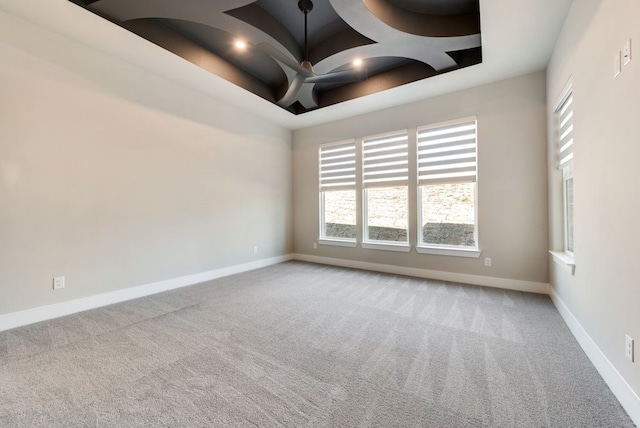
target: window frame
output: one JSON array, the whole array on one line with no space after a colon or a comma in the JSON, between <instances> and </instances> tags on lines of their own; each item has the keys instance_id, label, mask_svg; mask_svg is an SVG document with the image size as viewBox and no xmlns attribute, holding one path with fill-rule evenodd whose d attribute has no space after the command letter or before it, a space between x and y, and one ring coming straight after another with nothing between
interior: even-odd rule
<instances>
[{"instance_id":1,"label":"window frame","mask_svg":"<svg viewBox=\"0 0 640 428\"><path fill-rule=\"evenodd\" d=\"M573 165L572 163L562 169L563 207L563 223L564 245L564 252L569 256L574 257L574 242L573 238L574 230L573 211L574 199ZM569 181L571 181L572 189L571 201L568 200L568 195L567 186ZM569 203L572 207L572 213L569 217Z\"/></svg>"},{"instance_id":2,"label":"window frame","mask_svg":"<svg viewBox=\"0 0 640 428\"><path fill-rule=\"evenodd\" d=\"M478 258L481 254L479 238L478 203L478 120L476 115L431 124L334 142L319 144L318 149L318 171L319 183L318 206L319 212L318 235L318 244L348 247L355 247L359 244L364 249L410 252L414 245L417 253L461 257ZM421 186L433 184L451 184L445 179L428 174L426 179L435 181L420 183L420 167L418 133L425 129L445 127L470 121L474 122L475 130L473 175L469 174L470 179L466 179L464 173L452 178L453 182L474 182L474 247L466 246L429 244L423 241L422 220L422 203ZM407 241L373 240L369 238L369 213L368 188L402 187L406 189L407 202L406 211L407 222L406 227ZM333 190L346 190L351 188L355 193L356 229L355 238L326 237L326 192ZM328 189L323 183L322 149L344 144L352 144L355 151L353 181L349 187ZM378 165L375 158L368 166L365 154L366 142L387 137L405 135L406 145L405 164L393 169L405 169L400 176L384 171L385 165ZM389 180L377 180L366 168L371 168L382 176L388 176ZM465 166L458 164L453 169L457 172ZM388 141L379 144L392 146ZM436 165L443 160L438 159ZM471 161L461 161L466 164Z\"/></svg>"},{"instance_id":3,"label":"window frame","mask_svg":"<svg viewBox=\"0 0 640 428\"><path fill-rule=\"evenodd\" d=\"M368 211L368 190L371 188L363 188L362 191L362 209L363 213L362 220L362 229L363 237L361 247L365 249L379 249L392 251L407 252L411 250L409 231L410 229L408 219L406 227L407 241L373 240L369 238ZM400 187L404 187L407 194L407 200L406 211L408 216L409 210L409 192L408 185L400 186L378 186L372 187L378 189L383 188Z\"/></svg>"},{"instance_id":4,"label":"window frame","mask_svg":"<svg viewBox=\"0 0 640 428\"><path fill-rule=\"evenodd\" d=\"M421 254L444 255L474 258L479 258L481 251L479 246L478 233L478 184L476 180L474 183L474 238L475 246L463 246L430 244L423 241L424 238L422 212L422 193L421 188L429 184L418 185L417 190L417 238L416 251ZM454 183L436 183L439 184L456 184Z\"/></svg>"},{"instance_id":5,"label":"window frame","mask_svg":"<svg viewBox=\"0 0 640 428\"><path fill-rule=\"evenodd\" d=\"M357 200L358 173L357 162L357 145L355 139L350 139L335 142L320 144L318 148L318 180L319 202L319 219L318 244L348 247L357 247L357 230L358 226L357 203L354 207L354 214L356 233L355 238L347 238L331 237L326 235L325 193L334 190L352 190L354 193L354 200ZM353 145L354 157L354 162L353 166L354 176L352 185L345 185L343 189L323 189L322 184L323 173L322 162L322 152L324 148Z\"/></svg>"},{"instance_id":6,"label":"window frame","mask_svg":"<svg viewBox=\"0 0 640 428\"><path fill-rule=\"evenodd\" d=\"M558 154L558 166L562 174L562 192L563 218L562 222L563 228L563 252L572 259L574 255L574 248L569 249L569 235L574 236L573 220L569 226L568 213L568 204L566 187L567 181L571 180L573 185L575 185L573 171L573 89L570 81L563 90L554 110L555 121L556 125L555 138L556 149ZM563 159L562 149L561 120L562 111L569 100L571 100L567 107L571 108L570 115L567 115L571 122L570 127L571 153ZM571 225L571 232L568 230Z\"/></svg>"},{"instance_id":7,"label":"window frame","mask_svg":"<svg viewBox=\"0 0 640 428\"><path fill-rule=\"evenodd\" d=\"M473 258L479 258L481 253L479 241L478 200L478 171L479 167L478 154L478 121L477 116L470 116L452 120L434 123L427 125L418 127L416 131L416 175L417 189L416 193L417 235L416 252L423 254L442 255ZM435 244L424 242L424 237L422 211L423 206L422 187L425 186L443 184L454 184L457 183L474 183L474 246L447 245L443 244ZM420 183L420 177L419 134L421 131L441 128L445 128L474 121L475 131L475 175L468 178L460 178L449 180L444 179L431 183Z\"/></svg>"},{"instance_id":8,"label":"window frame","mask_svg":"<svg viewBox=\"0 0 640 428\"><path fill-rule=\"evenodd\" d=\"M364 249L375 249L392 251L407 252L411 251L411 243L409 219L409 201L410 197L409 192L409 162L410 144L409 133L407 129L398 130L362 137L360 153L362 161L360 170L362 178L361 184L362 194L362 238L361 247ZM406 191L407 199L406 211L407 215L407 222L406 227L407 241L402 241L373 240L369 238L369 227L368 216L369 212L368 193L369 188L394 188L396 187L404 187ZM365 171L368 166L366 162L365 153L367 142L401 135L405 135L406 145L406 176L396 180L390 179L386 186L384 181L368 184Z\"/></svg>"},{"instance_id":9,"label":"window frame","mask_svg":"<svg viewBox=\"0 0 640 428\"><path fill-rule=\"evenodd\" d=\"M576 266L574 253L575 249L575 210L572 210L572 217L570 223L568 218L569 204L567 196L567 184L570 180L572 184L572 208L575 208L575 188L573 159L574 139L573 119L574 113L574 101L572 82L570 78L561 92L554 106L553 113L553 118L555 126L554 133L554 154L557 167L560 171L560 176L559 185L561 186L562 202L562 219L563 247L561 251L550 251L554 262L571 275L575 275L575 270ZM571 111L565 120L571 120L570 126L562 133L562 116L565 105L570 98L571 100L570 104L566 107L571 107ZM563 136L570 127L570 144L563 143ZM569 154L563 154L563 151L570 150ZM569 235L571 235L571 244L569 241Z\"/></svg>"}]
</instances>

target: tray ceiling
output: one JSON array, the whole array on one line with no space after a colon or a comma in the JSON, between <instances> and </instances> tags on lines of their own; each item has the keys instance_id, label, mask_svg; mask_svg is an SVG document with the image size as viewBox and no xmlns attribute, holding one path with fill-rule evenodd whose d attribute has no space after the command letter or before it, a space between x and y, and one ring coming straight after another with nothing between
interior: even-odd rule
<instances>
[{"instance_id":1,"label":"tray ceiling","mask_svg":"<svg viewBox=\"0 0 640 428\"><path fill-rule=\"evenodd\" d=\"M296 65L304 60L304 16L295 0L69 0L100 16L249 91L293 113L298 114L389 89L482 62L480 27L479 0L315 0L308 14L308 59L317 75L353 70L353 60L360 59L367 77L361 81L338 82L317 82L299 77L287 60ZM244 50L235 46L240 39L248 44Z\"/></svg>"}]
</instances>

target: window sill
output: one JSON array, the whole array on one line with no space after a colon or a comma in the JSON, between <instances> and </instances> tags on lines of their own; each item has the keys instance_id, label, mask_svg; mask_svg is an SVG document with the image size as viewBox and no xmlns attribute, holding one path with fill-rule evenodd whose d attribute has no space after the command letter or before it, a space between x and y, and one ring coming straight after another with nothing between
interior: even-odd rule
<instances>
[{"instance_id":1,"label":"window sill","mask_svg":"<svg viewBox=\"0 0 640 428\"><path fill-rule=\"evenodd\" d=\"M557 264L564 270L571 274L571 275L575 275L575 266L576 268L574 257L570 254L566 252L553 251L549 251L553 258L553 261Z\"/></svg>"},{"instance_id":2,"label":"window sill","mask_svg":"<svg viewBox=\"0 0 640 428\"><path fill-rule=\"evenodd\" d=\"M411 250L411 246L406 243L399 243L399 244L387 242L383 243L364 242L360 245L364 249L370 249L391 251L402 252L408 252Z\"/></svg>"},{"instance_id":3,"label":"window sill","mask_svg":"<svg viewBox=\"0 0 640 428\"><path fill-rule=\"evenodd\" d=\"M318 242L321 245L339 246L344 247L351 247L353 248L357 246L357 242L354 240L331 239L325 239L327 238L323 239L319 239Z\"/></svg>"},{"instance_id":4,"label":"window sill","mask_svg":"<svg viewBox=\"0 0 640 428\"><path fill-rule=\"evenodd\" d=\"M479 258L481 251L477 249L457 248L431 247L421 246L416 246L416 251L421 254L427 254L449 256L460 257L475 258Z\"/></svg>"}]
</instances>

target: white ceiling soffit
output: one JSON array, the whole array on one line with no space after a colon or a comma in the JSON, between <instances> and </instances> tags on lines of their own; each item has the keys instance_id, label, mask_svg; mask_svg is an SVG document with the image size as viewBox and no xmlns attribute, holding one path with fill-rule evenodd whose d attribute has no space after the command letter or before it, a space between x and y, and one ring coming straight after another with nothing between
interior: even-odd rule
<instances>
[{"instance_id":1,"label":"white ceiling soffit","mask_svg":"<svg viewBox=\"0 0 640 428\"><path fill-rule=\"evenodd\" d=\"M316 110L297 116L131 33L65 0L0 0L0 9L102 52L124 60L145 70L209 95L213 98L291 129L297 129L346 118L415 101L545 69L572 0L480 0L483 63Z\"/></svg>"}]
</instances>

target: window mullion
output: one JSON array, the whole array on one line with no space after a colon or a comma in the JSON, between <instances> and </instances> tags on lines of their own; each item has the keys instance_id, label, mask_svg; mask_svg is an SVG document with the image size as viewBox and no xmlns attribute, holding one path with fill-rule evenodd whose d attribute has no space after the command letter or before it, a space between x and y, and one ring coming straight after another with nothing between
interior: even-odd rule
<instances>
[{"instance_id":1,"label":"window mullion","mask_svg":"<svg viewBox=\"0 0 640 428\"><path fill-rule=\"evenodd\" d=\"M363 138L356 138L355 142L356 150L356 238L357 242L363 242L366 238L363 225L365 224L364 217L366 214L363 202L364 194L363 184L362 151L362 146Z\"/></svg>"},{"instance_id":2,"label":"window mullion","mask_svg":"<svg viewBox=\"0 0 640 428\"><path fill-rule=\"evenodd\" d=\"M420 241L418 237L419 230L421 229L418 225L419 221L417 195L418 195L418 178L417 167L418 163L417 156L417 127L408 128L408 216L408 242L410 246L414 246L419 245Z\"/></svg>"}]
</instances>

